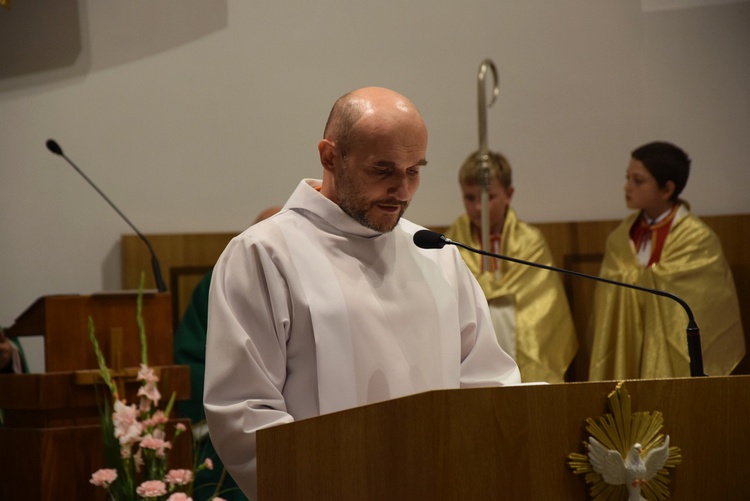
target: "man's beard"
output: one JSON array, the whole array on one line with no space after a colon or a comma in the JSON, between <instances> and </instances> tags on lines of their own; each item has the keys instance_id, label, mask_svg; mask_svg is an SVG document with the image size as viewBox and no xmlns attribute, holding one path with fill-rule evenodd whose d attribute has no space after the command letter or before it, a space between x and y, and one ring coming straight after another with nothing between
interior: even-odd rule
<instances>
[{"instance_id":1,"label":"man's beard","mask_svg":"<svg viewBox=\"0 0 750 501\"><path fill-rule=\"evenodd\" d=\"M338 204L343 211L362 225L368 228L384 233L392 231L398 223L410 203L393 199L383 199L375 201L369 201L363 196L359 194L359 190L355 182L354 183L347 172L348 168L344 163L335 178L335 191ZM397 205L401 208L395 220L387 219L380 221L376 220L370 216L369 210L375 206L380 204L385 205Z\"/></svg>"}]
</instances>

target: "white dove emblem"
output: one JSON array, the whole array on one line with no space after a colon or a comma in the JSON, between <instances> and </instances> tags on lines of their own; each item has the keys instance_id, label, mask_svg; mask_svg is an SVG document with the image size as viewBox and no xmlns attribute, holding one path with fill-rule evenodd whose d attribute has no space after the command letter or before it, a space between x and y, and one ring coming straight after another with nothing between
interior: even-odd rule
<instances>
[{"instance_id":1,"label":"white dove emblem","mask_svg":"<svg viewBox=\"0 0 750 501\"><path fill-rule=\"evenodd\" d=\"M669 436L667 435L662 445L649 451L645 458L641 459L642 449L641 443L635 443L630 449L625 460L618 451L607 449L593 437L589 437L589 448L588 457L593 470L601 475L606 483L614 485L625 485L629 493L628 501L638 501L646 499L640 496L641 486L656 476L666 463L669 456Z\"/></svg>"}]
</instances>

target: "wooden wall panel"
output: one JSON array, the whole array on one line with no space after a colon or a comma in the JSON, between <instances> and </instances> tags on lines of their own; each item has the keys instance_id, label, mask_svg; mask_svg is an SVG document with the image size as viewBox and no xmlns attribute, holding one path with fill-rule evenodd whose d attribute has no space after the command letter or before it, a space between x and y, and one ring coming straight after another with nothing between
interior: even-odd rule
<instances>
[{"instance_id":1,"label":"wooden wall panel","mask_svg":"<svg viewBox=\"0 0 750 501\"><path fill-rule=\"evenodd\" d=\"M161 263L162 271L173 298L175 328L183 313L193 288L207 270L211 268L228 242L237 233L206 233L202 234L169 234L147 235ZM592 275L598 275L607 237L621 220L601 220L596 221L539 223L535 224L543 232L550 246L556 266ZM721 238L725 253L732 269L739 298L747 344L750 348L750 253L750 214L701 217ZM569 300L581 347L568 375L568 380L581 381L587 379L590 340L585 337L591 310L594 282L581 278L565 275L563 281ZM150 256L144 243L135 235L124 235L122 239L123 288L137 288L142 270L146 273L146 287L155 287L151 271ZM750 374L750 357L746 357L736 369L734 374ZM435 226L434 231L444 232L447 226Z\"/></svg>"},{"instance_id":2,"label":"wooden wall panel","mask_svg":"<svg viewBox=\"0 0 750 501\"><path fill-rule=\"evenodd\" d=\"M176 328L188 304L192 291L200 280L213 266L228 243L238 232L225 233L152 234L147 237L160 263L162 274L168 289L172 294L172 315L174 328ZM141 272L145 273L145 285L147 289L156 287L151 265L151 257L144 242L137 235L123 235L121 239L122 283L124 289L138 289L141 277Z\"/></svg>"}]
</instances>

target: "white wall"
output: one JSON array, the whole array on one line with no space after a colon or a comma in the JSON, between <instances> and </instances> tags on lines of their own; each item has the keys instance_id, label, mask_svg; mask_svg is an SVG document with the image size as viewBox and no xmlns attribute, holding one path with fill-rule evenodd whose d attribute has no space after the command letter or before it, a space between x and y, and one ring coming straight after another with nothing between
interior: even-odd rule
<instances>
[{"instance_id":1,"label":"white wall","mask_svg":"<svg viewBox=\"0 0 750 501\"><path fill-rule=\"evenodd\" d=\"M340 0L254 2L243 0L132 0L125 2L58 0L54 2L13 1L11 10L0 9L0 204L0 325L8 325L39 296L62 293L89 293L120 288L119 237L131 230L68 164L45 149L45 140L55 138L65 151L144 233L225 231L242 230L263 207L283 202L301 177L320 176L316 147L333 100L350 89L367 85L389 86L411 97L422 111L430 130L429 161L419 193L406 216L425 225L447 225L462 211L455 172L466 155L477 146L477 70L484 57L495 60L501 79L500 101L488 111L489 148L504 150L514 167L516 191L514 203L521 217L533 222L622 218L626 213L621 190L630 149L657 138L681 144L695 160L692 177L684 194L699 215L750 212L750 1L655 0L604 2L599 0L509 1L385 0L371 3ZM35 371L43 367L37 341L25 341Z\"/></svg>"}]
</instances>

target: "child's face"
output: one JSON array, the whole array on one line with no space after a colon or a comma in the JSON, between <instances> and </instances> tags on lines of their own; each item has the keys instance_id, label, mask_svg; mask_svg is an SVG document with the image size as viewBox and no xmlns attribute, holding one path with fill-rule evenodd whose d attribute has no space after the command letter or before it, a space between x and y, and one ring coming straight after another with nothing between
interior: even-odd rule
<instances>
[{"instance_id":1,"label":"child's face","mask_svg":"<svg viewBox=\"0 0 750 501\"><path fill-rule=\"evenodd\" d=\"M625 197L628 209L644 210L648 213L661 210L668 203L671 192L668 187L660 188L656 180L651 174L641 161L631 158L626 174Z\"/></svg>"},{"instance_id":2,"label":"child's face","mask_svg":"<svg viewBox=\"0 0 750 501\"><path fill-rule=\"evenodd\" d=\"M513 187L505 188L496 177L492 177L488 192L489 197L488 206L491 233L500 233L504 224L505 214L510 203L513 192ZM465 184L461 187L463 196L463 200L466 212L473 226L477 228L481 228L481 194L482 190L480 184Z\"/></svg>"}]
</instances>

